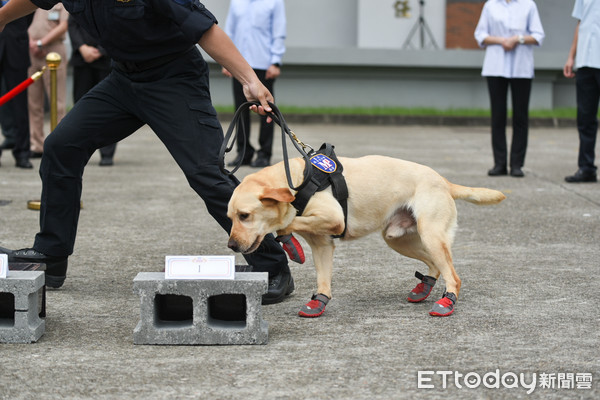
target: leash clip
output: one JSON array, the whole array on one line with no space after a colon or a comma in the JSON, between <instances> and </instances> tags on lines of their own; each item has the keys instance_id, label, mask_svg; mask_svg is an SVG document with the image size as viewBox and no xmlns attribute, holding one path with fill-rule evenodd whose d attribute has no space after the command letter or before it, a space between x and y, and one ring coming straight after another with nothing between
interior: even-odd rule
<instances>
[{"instance_id":1,"label":"leash clip","mask_svg":"<svg viewBox=\"0 0 600 400\"><path fill-rule=\"evenodd\" d=\"M307 144L306 144L300 140L298 138L292 130L290 128L289 133L291 138L302 147L303 150L309 154L310 154L314 152L314 148L311 146ZM306 148L307 150L308 147L310 150L311 151L307 152Z\"/></svg>"}]
</instances>

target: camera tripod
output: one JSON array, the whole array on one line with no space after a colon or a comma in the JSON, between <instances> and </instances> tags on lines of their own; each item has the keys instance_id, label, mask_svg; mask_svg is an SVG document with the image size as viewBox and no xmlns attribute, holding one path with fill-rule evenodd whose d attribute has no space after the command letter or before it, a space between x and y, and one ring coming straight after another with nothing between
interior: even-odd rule
<instances>
[{"instance_id":1,"label":"camera tripod","mask_svg":"<svg viewBox=\"0 0 600 400\"><path fill-rule=\"evenodd\" d=\"M411 48L412 46L411 42L415 34L419 31L419 38L420 48L423 49L425 48L425 40L426 34L434 49L438 49L438 47L432 32L424 18L424 10L425 0L419 0L419 16L418 20L412 28L409 34L402 47L404 49Z\"/></svg>"}]
</instances>

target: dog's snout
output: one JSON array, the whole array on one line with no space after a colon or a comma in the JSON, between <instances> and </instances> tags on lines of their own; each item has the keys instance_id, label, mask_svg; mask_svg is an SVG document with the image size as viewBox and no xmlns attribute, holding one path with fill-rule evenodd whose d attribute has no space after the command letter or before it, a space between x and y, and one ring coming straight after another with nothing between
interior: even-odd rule
<instances>
[{"instance_id":1,"label":"dog's snout","mask_svg":"<svg viewBox=\"0 0 600 400\"><path fill-rule=\"evenodd\" d=\"M230 238L228 242L228 247L235 252L239 252L239 244L234 239Z\"/></svg>"}]
</instances>

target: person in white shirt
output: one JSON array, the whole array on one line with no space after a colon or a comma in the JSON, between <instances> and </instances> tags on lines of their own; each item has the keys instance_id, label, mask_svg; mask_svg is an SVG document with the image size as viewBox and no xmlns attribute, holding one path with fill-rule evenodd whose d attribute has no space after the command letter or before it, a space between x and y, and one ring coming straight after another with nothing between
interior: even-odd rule
<instances>
[{"instance_id":1,"label":"person in white shirt","mask_svg":"<svg viewBox=\"0 0 600 400\"><path fill-rule=\"evenodd\" d=\"M564 76L568 78L576 77L577 115L577 121L580 143L578 158L578 171L573 175L564 178L568 183L597 182L597 168L594 164L595 156L595 148L598 129L598 113L600 98L600 0L576 0L572 14L579 21L576 28L573 41L563 71Z\"/></svg>"},{"instance_id":2,"label":"person in white shirt","mask_svg":"<svg viewBox=\"0 0 600 400\"><path fill-rule=\"evenodd\" d=\"M279 77L282 57L285 52L286 24L284 0L232 0L226 21L225 31L229 36L262 82L274 96L274 80ZM256 149L250 144L250 125L249 112L244 112L243 117L245 133L238 126L237 137L237 157L230 165L237 165L241 160L241 165L250 165L254 167L264 167L270 164L274 132L274 127L272 123L267 123L267 117L261 117L259 137L259 148L256 155L256 159L252 160ZM234 79L233 84L234 101L236 109L246 101L241 84ZM223 74L230 77L229 71L223 68Z\"/></svg>"},{"instance_id":3,"label":"person in white shirt","mask_svg":"<svg viewBox=\"0 0 600 400\"><path fill-rule=\"evenodd\" d=\"M528 137L529 101L534 70L533 47L541 45L545 35L536 5L533 0L488 0L484 6L474 34L479 46L486 49L482 71L482 76L486 77L490 99L492 146L495 166L487 172L491 176L507 175L507 153L506 132L507 110L507 93L510 86L513 114L513 133L509 161L511 177L524 177L522 169L525 159Z\"/></svg>"}]
</instances>

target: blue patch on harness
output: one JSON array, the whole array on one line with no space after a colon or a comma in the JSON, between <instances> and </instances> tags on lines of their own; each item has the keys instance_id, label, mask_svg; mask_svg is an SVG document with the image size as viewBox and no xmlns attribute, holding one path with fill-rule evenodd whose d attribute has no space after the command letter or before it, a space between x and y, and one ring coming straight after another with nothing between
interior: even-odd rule
<instances>
[{"instance_id":1,"label":"blue patch on harness","mask_svg":"<svg viewBox=\"0 0 600 400\"><path fill-rule=\"evenodd\" d=\"M180 5L186 5L190 4L193 0L172 0L175 2Z\"/></svg>"},{"instance_id":2,"label":"blue patch on harness","mask_svg":"<svg viewBox=\"0 0 600 400\"><path fill-rule=\"evenodd\" d=\"M326 173L332 173L336 171L337 167L336 163L330 158L322 154L317 154L310 159L312 165L322 171Z\"/></svg>"}]
</instances>

